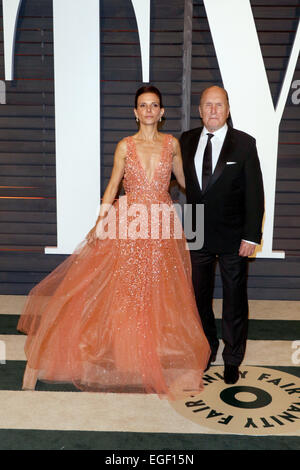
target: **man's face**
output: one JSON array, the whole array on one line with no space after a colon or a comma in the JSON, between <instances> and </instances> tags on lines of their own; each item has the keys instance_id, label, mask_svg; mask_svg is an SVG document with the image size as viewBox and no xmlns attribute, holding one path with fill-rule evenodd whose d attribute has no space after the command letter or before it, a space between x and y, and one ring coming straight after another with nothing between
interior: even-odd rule
<instances>
[{"instance_id":1,"label":"man's face","mask_svg":"<svg viewBox=\"0 0 300 470\"><path fill-rule=\"evenodd\" d=\"M221 128L225 123L229 115L230 110L228 102L225 91L218 87L211 87L204 91L200 101L199 110L200 115L202 119L203 123L209 132L213 132Z\"/></svg>"}]
</instances>

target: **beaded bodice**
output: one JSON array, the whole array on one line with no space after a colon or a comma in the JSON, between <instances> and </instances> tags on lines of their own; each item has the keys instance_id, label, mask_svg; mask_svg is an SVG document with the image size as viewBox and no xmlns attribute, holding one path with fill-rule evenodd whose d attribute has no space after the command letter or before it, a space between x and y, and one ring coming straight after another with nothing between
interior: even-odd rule
<instances>
[{"instance_id":1,"label":"beaded bodice","mask_svg":"<svg viewBox=\"0 0 300 470\"><path fill-rule=\"evenodd\" d=\"M170 182L172 167L172 135L164 134L161 157L156 166L153 177L151 181L147 178L145 171L138 156L134 140L131 136L127 138L127 154L125 166L124 183L124 188L127 195L136 196L140 199L153 200L164 200L168 194L168 190Z\"/></svg>"}]
</instances>

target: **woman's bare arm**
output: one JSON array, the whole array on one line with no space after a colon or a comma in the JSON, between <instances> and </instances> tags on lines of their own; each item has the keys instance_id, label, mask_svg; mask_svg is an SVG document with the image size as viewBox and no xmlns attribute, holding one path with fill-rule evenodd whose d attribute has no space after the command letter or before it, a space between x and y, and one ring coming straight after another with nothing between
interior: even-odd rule
<instances>
[{"instance_id":1,"label":"woman's bare arm","mask_svg":"<svg viewBox=\"0 0 300 470\"><path fill-rule=\"evenodd\" d=\"M183 169L182 158L180 146L179 142L174 136L173 139L173 159L172 170L180 186L185 189L185 179Z\"/></svg>"},{"instance_id":2,"label":"woman's bare arm","mask_svg":"<svg viewBox=\"0 0 300 470\"><path fill-rule=\"evenodd\" d=\"M124 174L125 166L126 151L127 149L126 142L123 138L123 140L119 142L116 148L114 156L114 162L112 171L110 179L103 196L99 214L98 218L95 225L92 230L88 233L87 238L88 241L91 241L95 239L98 225L106 216L109 210L115 199L119 186Z\"/></svg>"}]
</instances>

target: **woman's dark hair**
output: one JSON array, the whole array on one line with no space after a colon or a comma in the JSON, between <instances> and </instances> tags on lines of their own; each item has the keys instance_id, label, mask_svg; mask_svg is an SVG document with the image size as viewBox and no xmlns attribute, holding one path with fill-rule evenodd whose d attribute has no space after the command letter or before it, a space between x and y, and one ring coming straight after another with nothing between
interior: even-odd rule
<instances>
[{"instance_id":1,"label":"woman's dark hair","mask_svg":"<svg viewBox=\"0 0 300 470\"><path fill-rule=\"evenodd\" d=\"M147 85L148 86L143 86L137 90L135 97L135 109L137 109L137 105L139 96L145 93L152 93L156 95L159 99L159 103L161 108L163 108L162 97L161 92L155 86Z\"/></svg>"}]
</instances>

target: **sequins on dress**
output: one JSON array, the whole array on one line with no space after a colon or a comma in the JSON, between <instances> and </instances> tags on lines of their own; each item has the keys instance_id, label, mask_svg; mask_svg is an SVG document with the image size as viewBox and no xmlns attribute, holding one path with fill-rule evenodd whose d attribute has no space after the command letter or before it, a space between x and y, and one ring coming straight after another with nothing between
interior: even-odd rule
<instances>
[{"instance_id":1,"label":"sequins on dress","mask_svg":"<svg viewBox=\"0 0 300 470\"><path fill-rule=\"evenodd\" d=\"M127 146L124 180L125 196L120 197L113 206L117 237L98 240L93 246L84 240L68 258L30 291L17 328L28 335L25 347L27 365L23 381L23 389L34 389L38 380L50 382L71 382L81 390L91 391L156 393L161 397L175 399L202 390L202 377L210 352L199 317L192 288L190 257L180 223L178 236L178 218L168 191L172 166L172 135L165 135L160 159L156 167L152 182L148 180L136 150L134 139L130 137L126 138ZM169 217L167 225L164 215Z\"/></svg>"}]
</instances>

